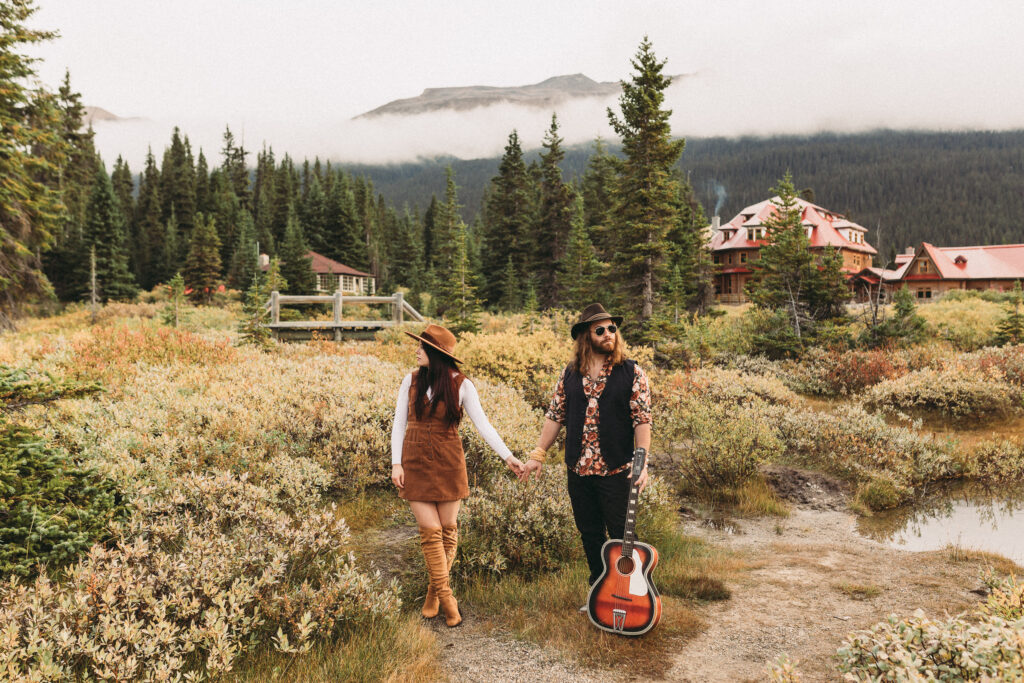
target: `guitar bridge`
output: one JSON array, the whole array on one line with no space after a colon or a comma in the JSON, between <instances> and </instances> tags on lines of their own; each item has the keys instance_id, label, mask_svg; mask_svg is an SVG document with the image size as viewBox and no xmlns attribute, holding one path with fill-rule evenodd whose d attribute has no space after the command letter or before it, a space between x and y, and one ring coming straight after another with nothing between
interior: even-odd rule
<instances>
[{"instance_id":1,"label":"guitar bridge","mask_svg":"<svg viewBox=\"0 0 1024 683\"><path fill-rule=\"evenodd\" d=\"M627 612L623 609L613 609L613 629L619 631L624 630Z\"/></svg>"}]
</instances>

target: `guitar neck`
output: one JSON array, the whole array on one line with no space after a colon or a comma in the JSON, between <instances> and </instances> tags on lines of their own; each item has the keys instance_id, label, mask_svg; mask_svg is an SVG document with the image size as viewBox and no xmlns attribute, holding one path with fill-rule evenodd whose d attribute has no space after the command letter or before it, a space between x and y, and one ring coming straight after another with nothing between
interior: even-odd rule
<instances>
[{"instance_id":1,"label":"guitar neck","mask_svg":"<svg viewBox=\"0 0 1024 683\"><path fill-rule=\"evenodd\" d=\"M634 544L636 540L634 531L635 527L636 513L638 504L639 488L635 483L631 486L623 537L623 555L628 557L632 555Z\"/></svg>"}]
</instances>

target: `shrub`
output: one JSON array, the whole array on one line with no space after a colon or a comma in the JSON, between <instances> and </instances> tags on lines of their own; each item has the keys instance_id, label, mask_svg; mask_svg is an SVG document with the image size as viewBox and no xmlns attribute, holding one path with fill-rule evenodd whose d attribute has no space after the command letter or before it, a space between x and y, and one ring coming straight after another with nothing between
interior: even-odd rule
<instances>
[{"instance_id":1,"label":"shrub","mask_svg":"<svg viewBox=\"0 0 1024 683\"><path fill-rule=\"evenodd\" d=\"M274 508L272 493L226 473L181 476L172 495L138 502L138 508L114 547L94 546L87 557L69 569L61 586L41 576L32 584L11 582L0 590L0 617L5 636L0 642L0 672L12 681L37 674L48 680L107 678L126 680L145 677L168 680L182 674L226 672L240 655L262 644L290 652L307 651L314 641L375 617L394 613L399 605L395 587L358 572L343 549L348 541L347 526L330 511L304 510L293 516Z\"/></svg>"},{"instance_id":2,"label":"shrub","mask_svg":"<svg viewBox=\"0 0 1024 683\"><path fill-rule=\"evenodd\" d=\"M1003 681L1020 680L1024 675L1024 640L1020 637L1024 624L1020 606L1022 597L1020 584L1010 579L995 584L987 602L971 615L962 615L943 621L928 619L920 609L911 618L901 619L894 615L866 630L859 631L849 636L837 653L840 661L839 668L849 680L893 681L923 680L952 681Z\"/></svg>"},{"instance_id":3,"label":"shrub","mask_svg":"<svg viewBox=\"0 0 1024 683\"><path fill-rule=\"evenodd\" d=\"M507 574L528 575L555 570L582 557L582 548L574 521L567 489L565 466L558 464L546 466L540 481L531 480L525 484L511 478L499 479L490 489L474 488L466 501L460 529L460 549L454 571L464 577L480 574L498 576ZM653 475L640 496L636 524L637 539L656 545L676 534L677 516L667 482Z\"/></svg>"},{"instance_id":4,"label":"shrub","mask_svg":"<svg viewBox=\"0 0 1024 683\"><path fill-rule=\"evenodd\" d=\"M763 402L758 402L747 409L714 400L673 392L661 398L657 404L655 421L658 427L660 441L665 444L673 466L679 474L680 491L716 497L728 489L736 489L755 474L760 463L771 461L782 454L782 445L768 421L763 418Z\"/></svg>"},{"instance_id":5,"label":"shrub","mask_svg":"<svg viewBox=\"0 0 1024 683\"><path fill-rule=\"evenodd\" d=\"M973 353L960 356L957 363L966 369L976 369L987 375L999 374L1005 382L1019 388L1024 388L1024 345L1017 345L1000 348L987 348Z\"/></svg>"},{"instance_id":6,"label":"shrub","mask_svg":"<svg viewBox=\"0 0 1024 683\"><path fill-rule=\"evenodd\" d=\"M544 468L542 477L524 484L509 478L498 479L490 488L475 487L465 502L460 532L460 549L455 571L463 576L481 573L500 575L511 573L527 575L556 569L581 554L567 490L565 467L560 465L551 465Z\"/></svg>"},{"instance_id":7,"label":"shrub","mask_svg":"<svg viewBox=\"0 0 1024 683\"><path fill-rule=\"evenodd\" d=\"M879 350L869 351L840 351L811 348L797 361L784 362L782 366L787 385L794 390L804 394L828 396L843 396L855 394L883 380L900 376L909 371L898 355Z\"/></svg>"},{"instance_id":8,"label":"shrub","mask_svg":"<svg viewBox=\"0 0 1024 683\"><path fill-rule=\"evenodd\" d=\"M32 405L95 392L99 387L89 384L81 385L0 365L0 465L0 575L31 576L41 563L51 570L72 561L96 541L108 535L108 523L125 513L121 495L112 481L73 461L64 450L53 448L27 427L10 421L10 413Z\"/></svg>"},{"instance_id":9,"label":"shrub","mask_svg":"<svg viewBox=\"0 0 1024 683\"><path fill-rule=\"evenodd\" d=\"M914 430L887 424L881 416L868 413L860 406L851 406L840 415L819 412L777 409L768 419L776 426L778 436L784 444L785 459L800 466L822 469L862 485L863 503L870 507L878 505L890 507L908 500L918 487L926 483L961 476L964 471L962 463L955 455L954 442L923 435Z\"/></svg>"},{"instance_id":10,"label":"shrub","mask_svg":"<svg viewBox=\"0 0 1024 683\"><path fill-rule=\"evenodd\" d=\"M779 380L774 377L758 374L750 374L742 371L714 368L706 368L688 373L678 373L664 377L654 389L657 393L656 404L663 394L670 396L686 396L708 402L739 406L759 402L795 407L801 403L800 399Z\"/></svg>"},{"instance_id":11,"label":"shrub","mask_svg":"<svg viewBox=\"0 0 1024 683\"><path fill-rule=\"evenodd\" d=\"M970 475L974 478L992 481L1017 481L1024 480L1024 443L1018 438L1013 439L987 440L978 443L968 457Z\"/></svg>"},{"instance_id":12,"label":"shrub","mask_svg":"<svg viewBox=\"0 0 1024 683\"><path fill-rule=\"evenodd\" d=\"M972 351L992 344L995 337L998 322L1003 316L1004 308L1001 304L992 302L967 294L956 294L949 292L941 300L918 308L918 314L928 322L930 327L939 338L948 342L961 351Z\"/></svg>"},{"instance_id":13,"label":"shrub","mask_svg":"<svg viewBox=\"0 0 1024 683\"><path fill-rule=\"evenodd\" d=\"M30 576L35 573L39 563L53 569L73 561L96 541L109 535L108 524L125 513L121 494L113 483L90 469L78 466L61 450L52 448L26 428L12 424L0 416L0 575Z\"/></svg>"},{"instance_id":14,"label":"shrub","mask_svg":"<svg viewBox=\"0 0 1024 683\"><path fill-rule=\"evenodd\" d=\"M864 403L868 408L885 412L918 412L929 413L955 419L968 419L1004 417L1021 402L1022 390L1004 382L1000 374L971 372L956 367L943 370L919 370L896 379L882 381L865 394Z\"/></svg>"}]
</instances>

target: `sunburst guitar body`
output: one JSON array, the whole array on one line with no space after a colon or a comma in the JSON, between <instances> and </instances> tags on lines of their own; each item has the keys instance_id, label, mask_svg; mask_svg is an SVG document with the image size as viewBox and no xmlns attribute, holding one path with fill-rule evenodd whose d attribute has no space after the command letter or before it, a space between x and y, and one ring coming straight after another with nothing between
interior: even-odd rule
<instances>
[{"instance_id":1,"label":"sunburst guitar body","mask_svg":"<svg viewBox=\"0 0 1024 683\"><path fill-rule=\"evenodd\" d=\"M635 479L643 469L646 452L639 448L634 452L633 475L623 539L613 539L606 541L602 549L603 572L590 590L587 602L587 610L590 620L597 628L620 635L637 636L647 633L659 622L662 612L661 598L651 576L658 563L658 552L652 545L636 541L634 531L638 492Z\"/></svg>"}]
</instances>

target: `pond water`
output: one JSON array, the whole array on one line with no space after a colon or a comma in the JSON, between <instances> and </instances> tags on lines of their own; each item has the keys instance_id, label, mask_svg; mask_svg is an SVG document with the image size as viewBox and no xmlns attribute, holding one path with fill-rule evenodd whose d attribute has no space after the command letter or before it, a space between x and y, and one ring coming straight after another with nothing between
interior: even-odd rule
<instances>
[{"instance_id":1,"label":"pond water","mask_svg":"<svg viewBox=\"0 0 1024 683\"><path fill-rule=\"evenodd\" d=\"M964 549L995 552L1024 566L1024 486L987 488L976 484L959 484L940 490L909 507L876 514L858 521L858 531L863 535L893 547L913 551L939 550L951 544Z\"/></svg>"}]
</instances>

